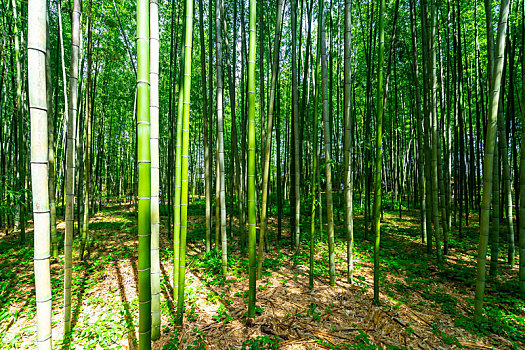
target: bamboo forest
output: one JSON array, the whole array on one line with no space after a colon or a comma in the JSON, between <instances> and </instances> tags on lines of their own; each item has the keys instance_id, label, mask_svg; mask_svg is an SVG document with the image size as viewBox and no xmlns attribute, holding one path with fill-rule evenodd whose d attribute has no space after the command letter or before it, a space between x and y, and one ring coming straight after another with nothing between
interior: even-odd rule
<instances>
[{"instance_id":1,"label":"bamboo forest","mask_svg":"<svg viewBox=\"0 0 525 350\"><path fill-rule=\"evenodd\" d=\"M0 0L0 349L159 349L433 349L525 349L525 0Z\"/></svg>"}]
</instances>

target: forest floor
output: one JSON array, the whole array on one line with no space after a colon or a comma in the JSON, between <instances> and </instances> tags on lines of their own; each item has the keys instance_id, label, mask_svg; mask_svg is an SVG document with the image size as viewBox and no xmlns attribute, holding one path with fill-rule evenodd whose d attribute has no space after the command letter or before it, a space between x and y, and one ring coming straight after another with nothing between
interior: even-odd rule
<instances>
[{"instance_id":1,"label":"forest floor","mask_svg":"<svg viewBox=\"0 0 525 350\"><path fill-rule=\"evenodd\" d=\"M419 237L419 215L417 211L404 211L401 219L396 213L385 211L382 227L381 258L381 302L379 306L373 303L373 244L363 237L363 217L357 216L355 222L355 284L346 283L346 244L341 226L336 226L337 283L330 287L328 277L328 249L325 236L316 245L315 287L311 291L308 286L308 234L304 235L300 253L293 256L288 245L289 237L285 232L282 242L270 241L271 248L264 263L263 278L257 282L257 315L254 326L248 328L244 322L247 309L248 280L246 254L240 254L236 238L230 238L228 262L229 274L225 280L221 275L221 257L217 252L204 253L203 202L197 201L189 206L189 216L185 327L178 329L174 326L173 292L170 283L172 279L171 242L168 238L164 216L161 230L162 338L154 343L153 349L269 349L273 348L292 349L455 349L525 348L525 301L518 293L516 266L511 269L503 260L505 246L501 245L499 277L488 282L485 301L486 322L476 327L472 321L475 280L475 256L479 231L475 218L463 231L463 237L458 239L455 230L449 239L449 250L444 267L439 271L433 257L428 257ZM79 243L75 236L73 280L73 328L71 349L132 349L136 348L138 319L136 214L129 205L106 206L92 218L90 226L93 242L89 258L83 263L78 261ZM34 347L35 321L32 233L30 226L26 246L19 245L17 233L0 234L0 349L30 349ZM61 342L63 323L63 254L52 259L53 315L53 339L56 349L66 348ZM276 236L276 219L272 217L269 224L271 239ZM63 233L65 223L60 221L57 228ZM233 236L238 237L237 232L234 221ZM282 229L289 227L286 219Z\"/></svg>"}]
</instances>

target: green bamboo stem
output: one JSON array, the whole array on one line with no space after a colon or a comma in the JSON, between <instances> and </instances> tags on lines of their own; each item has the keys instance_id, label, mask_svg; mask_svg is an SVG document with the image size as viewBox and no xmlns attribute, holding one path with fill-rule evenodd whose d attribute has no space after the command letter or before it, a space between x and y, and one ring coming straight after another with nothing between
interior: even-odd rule
<instances>
[{"instance_id":1,"label":"green bamboo stem","mask_svg":"<svg viewBox=\"0 0 525 350\"><path fill-rule=\"evenodd\" d=\"M28 39L27 44L28 66L28 84L31 133L31 178L33 202L34 236L34 263L36 302L36 349L41 350L51 350L52 346L52 295L50 273L50 215L48 185L48 159L47 106L45 62L47 23L47 0L30 0L28 4L28 18L32 19L28 22Z\"/></svg>"},{"instance_id":2,"label":"green bamboo stem","mask_svg":"<svg viewBox=\"0 0 525 350\"><path fill-rule=\"evenodd\" d=\"M256 0L249 0L249 39L248 62L248 112L247 116L248 122L248 167L247 171L248 179L248 242L249 264L249 282L248 305L248 313L247 324L252 323L255 316L256 292L256 213L255 190L255 149L256 145L255 138L255 73L256 47Z\"/></svg>"},{"instance_id":3,"label":"green bamboo stem","mask_svg":"<svg viewBox=\"0 0 525 350\"><path fill-rule=\"evenodd\" d=\"M374 177L374 186L373 227L375 235L374 254L374 299L377 304L379 301L379 276L380 272L379 268L380 236L381 199L381 181L382 159L382 143L383 133L382 126L384 109L383 94L384 94L383 79L384 49L384 26L385 0L380 0L379 19L379 44L377 93L377 97L376 101L377 105L376 132L376 153Z\"/></svg>"},{"instance_id":4,"label":"green bamboo stem","mask_svg":"<svg viewBox=\"0 0 525 350\"><path fill-rule=\"evenodd\" d=\"M519 228L520 232L519 245L519 254L520 258L519 267L519 278L520 292L525 294L525 151L522 147L521 151L520 162L520 213ZM522 2L523 6L522 12L521 29L521 43L522 47L521 64L521 81L525 82L525 57L525 2ZM525 106L525 84L521 83L521 105ZM521 144L525 146L525 128L523 128L521 132ZM521 117L522 123L525 123L525 108L521 107Z\"/></svg>"},{"instance_id":5,"label":"green bamboo stem","mask_svg":"<svg viewBox=\"0 0 525 350\"><path fill-rule=\"evenodd\" d=\"M267 130L265 134L265 144L263 150L264 156L262 190L262 206L260 218L260 227L258 259L257 279L260 279L262 274L262 266L264 258L265 235L267 227L268 186L269 178L270 163L273 122L275 111L276 88L279 71L279 62L281 35L281 29L284 4L284 0L278 0L277 5L277 16L275 30L275 37L273 47L273 57L271 77L271 83L269 105L268 111L269 117L267 123Z\"/></svg>"},{"instance_id":6,"label":"green bamboo stem","mask_svg":"<svg viewBox=\"0 0 525 350\"><path fill-rule=\"evenodd\" d=\"M137 75L137 143L138 151L137 155L138 169L138 267L139 321L139 350L146 350L151 348L151 276L150 272L151 256L150 248L151 244L151 164L150 141L150 116L149 110L150 102L149 79L149 0L137 0L137 64L138 68Z\"/></svg>"},{"instance_id":7,"label":"green bamboo stem","mask_svg":"<svg viewBox=\"0 0 525 350\"><path fill-rule=\"evenodd\" d=\"M150 30L149 45L150 43L150 69L149 73L150 83L150 99L149 103L150 123L150 140L151 162L151 254L151 291L152 297L151 301L152 317L152 340L156 340L160 338L161 315L160 306L160 272L159 237L160 224L159 203L159 186L160 182L159 175L159 71L159 36L158 5L157 0L149 0Z\"/></svg>"},{"instance_id":8,"label":"green bamboo stem","mask_svg":"<svg viewBox=\"0 0 525 350\"><path fill-rule=\"evenodd\" d=\"M332 173L331 166L332 162L331 147L330 115L329 100L329 88L328 83L326 41L326 28L325 19L324 0L320 8L321 24L321 64L322 86L322 110L324 129L324 142L325 164L326 188L327 214L329 257L329 265L330 285L335 286L335 245L333 211L332 184Z\"/></svg>"},{"instance_id":9,"label":"green bamboo stem","mask_svg":"<svg viewBox=\"0 0 525 350\"><path fill-rule=\"evenodd\" d=\"M15 64L16 88L16 94L14 98L18 125L17 130L17 146L18 154L14 156L14 161L16 169L16 189L20 190L24 188L25 176L24 151L25 147L24 143L23 118L22 89L22 75L20 55L20 36L18 26L18 16L16 0L11 0L12 13L13 17L14 54ZM20 240L22 244L25 242L25 220L24 216L25 210L23 202L25 196L22 192L21 198L15 203L15 214L14 223L15 229L20 228Z\"/></svg>"},{"instance_id":10,"label":"green bamboo stem","mask_svg":"<svg viewBox=\"0 0 525 350\"><path fill-rule=\"evenodd\" d=\"M186 0L185 5L185 33L184 37L185 41L184 58L184 66L183 111L181 166L181 212L180 216L181 220L180 241L179 283L176 320L178 325L182 325L184 310L185 275L187 220L188 194L188 166L189 144L190 112L191 73L192 45L193 13L193 1Z\"/></svg>"},{"instance_id":11,"label":"green bamboo stem","mask_svg":"<svg viewBox=\"0 0 525 350\"><path fill-rule=\"evenodd\" d=\"M497 144L494 149L494 159L495 165L493 173L493 193L492 216L492 225L490 235L491 255L490 268L489 273L491 277L497 276L497 272L499 256L500 223L500 175L499 160L500 158ZM500 113L502 113L501 102L499 105Z\"/></svg>"},{"instance_id":12,"label":"green bamboo stem","mask_svg":"<svg viewBox=\"0 0 525 350\"><path fill-rule=\"evenodd\" d=\"M223 101L223 70L222 47L222 31L221 27L222 21L221 0L215 0L215 16L216 38L216 56L217 92L216 96L217 122L217 168L218 172L217 183L217 188L219 199L216 210L216 214L220 215L216 219L217 226L215 231L219 233L219 222L220 224L221 250L222 262L222 271L223 275L227 275L227 241L226 222L225 175L224 152L224 134ZM218 241L216 238L216 244ZM216 248L218 249L218 243Z\"/></svg>"},{"instance_id":13,"label":"green bamboo stem","mask_svg":"<svg viewBox=\"0 0 525 350\"><path fill-rule=\"evenodd\" d=\"M430 60L429 64L431 70L430 74L431 116L431 167L432 207L432 215L435 233L437 259L438 265L442 265L441 236L440 229L439 206L438 197L439 193L438 182L438 139L437 124L438 120L437 115L437 85L436 62L436 15L436 8L435 1L431 0L431 17L430 40Z\"/></svg>"},{"instance_id":14,"label":"green bamboo stem","mask_svg":"<svg viewBox=\"0 0 525 350\"><path fill-rule=\"evenodd\" d=\"M508 262L510 266L514 266L515 254L515 240L513 216L513 207L510 176L507 141L507 133L505 129L505 114L503 110L504 99L502 93L501 96L498 109L498 122L497 120L498 127L500 163L502 173L501 182L503 196L501 206L503 206L503 211L505 212L508 230L507 234L508 240ZM508 92L511 94L514 92L510 91Z\"/></svg>"},{"instance_id":15,"label":"green bamboo stem","mask_svg":"<svg viewBox=\"0 0 525 350\"><path fill-rule=\"evenodd\" d=\"M64 340L68 337L71 330L71 289L72 267L72 249L74 225L74 208L75 186L76 161L75 157L77 126L78 82L79 60L80 30L81 0L74 0L72 12L72 33L71 52L70 67L69 90L67 130L66 176L65 192L66 200L66 210L65 217L66 225L64 241Z\"/></svg>"},{"instance_id":16,"label":"green bamboo stem","mask_svg":"<svg viewBox=\"0 0 525 350\"><path fill-rule=\"evenodd\" d=\"M199 0L199 18L200 22L199 25L201 60L202 99L203 109L203 146L204 150L203 154L204 158L204 167L205 207L205 212L206 240L205 244L207 254L210 250L211 224L211 200L210 196L211 192L210 175L210 142L211 136L209 128L210 110L208 105L206 89L207 89L206 75L205 38L204 40L203 0Z\"/></svg>"},{"instance_id":17,"label":"green bamboo stem","mask_svg":"<svg viewBox=\"0 0 525 350\"><path fill-rule=\"evenodd\" d=\"M480 323L482 319L484 293L486 281L486 254L488 245L491 201L494 157L493 155L496 139L498 107L501 83L504 58L507 23L508 13L509 15L510 0L501 0L499 23L494 55L495 59L490 85L489 111L486 129L486 135L483 168L483 191L481 207L480 226L480 239L478 248L477 267L474 320L476 323ZM485 10L490 12L490 8Z\"/></svg>"},{"instance_id":18,"label":"green bamboo stem","mask_svg":"<svg viewBox=\"0 0 525 350\"><path fill-rule=\"evenodd\" d=\"M352 28L351 14L352 0L346 0L344 12L345 27L344 46L344 139L344 167L345 175L344 182L345 204L345 227L347 242L347 277L348 283L353 283L353 272L354 268L353 253L353 194L352 165L352 129L353 125L352 106L352 83L351 66L352 62L351 55L351 26Z\"/></svg>"},{"instance_id":19,"label":"green bamboo stem","mask_svg":"<svg viewBox=\"0 0 525 350\"><path fill-rule=\"evenodd\" d=\"M309 288L314 289L314 265L315 259L314 259L316 243L315 220L316 210L319 205L317 194L318 191L317 186L319 185L318 180L318 147L318 117L319 81L319 62L320 58L319 51L319 44L316 55L314 76L313 79L313 93L314 97L313 106L313 145L314 149L312 153L313 158L312 165L312 187L311 194L312 198L311 224L310 231L311 229L309 262ZM318 45L320 40L320 32L318 38Z\"/></svg>"},{"instance_id":20,"label":"green bamboo stem","mask_svg":"<svg viewBox=\"0 0 525 350\"><path fill-rule=\"evenodd\" d=\"M182 178L182 142L183 108L184 71L182 68L179 73L178 96L178 107L176 131L175 162L175 173L174 196L174 231L173 235L174 239L173 281L174 299L178 298L180 265L180 243L181 221L181 200ZM182 48L183 52L182 58L184 56L185 48Z\"/></svg>"},{"instance_id":21,"label":"green bamboo stem","mask_svg":"<svg viewBox=\"0 0 525 350\"><path fill-rule=\"evenodd\" d=\"M46 44L47 48L46 53L46 79L47 89L48 121L48 159L49 163L48 170L49 171L48 178L48 185L50 212L50 225L51 247L52 257L58 257L58 244L57 240L56 215L55 180L54 182L55 174L55 160L54 137L54 120L52 108L53 104L52 89L51 58L51 49L49 33L48 31L46 34ZM47 18L48 27L49 25L49 18Z\"/></svg>"},{"instance_id":22,"label":"green bamboo stem","mask_svg":"<svg viewBox=\"0 0 525 350\"><path fill-rule=\"evenodd\" d=\"M297 55L296 51L297 35L297 0L291 0L291 36L292 42L291 44L292 52L291 56L292 60L292 104L293 140L293 147L294 153L292 161L294 162L294 197L295 201L294 206L294 239L292 240L296 254L300 247L300 165L300 139L298 101L298 93L297 88L298 82L297 75Z\"/></svg>"},{"instance_id":23,"label":"green bamboo stem","mask_svg":"<svg viewBox=\"0 0 525 350\"><path fill-rule=\"evenodd\" d=\"M93 98L92 65L92 13L92 0L90 0L88 10L88 24L87 57L87 78L85 110L86 122L86 127L85 131L86 137L86 141L84 151L85 155L84 178L84 202L83 209L84 209L81 234L80 260L85 260L85 253L89 254L89 244L90 239L89 230L89 219L90 203L89 201L91 193L91 172L92 164L91 160L92 154L92 136Z\"/></svg>"}]
</instances>

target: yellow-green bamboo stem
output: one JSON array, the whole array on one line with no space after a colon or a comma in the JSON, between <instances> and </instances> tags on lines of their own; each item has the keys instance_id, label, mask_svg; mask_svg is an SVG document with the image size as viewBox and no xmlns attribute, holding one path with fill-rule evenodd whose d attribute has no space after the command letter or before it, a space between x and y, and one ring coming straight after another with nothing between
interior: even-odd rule
<instances>
[{"instance_id":1,"label":"yellow-green bamboo stem","mask_svg":"<svg viewBox=\"0 0 525 350\"><path fill-rule=\"evenodd\" d=\"M159 237L160 224L159 203L159 138L159 38L158 5L157 0L149 0L150 22L149 21L150 30L150 70L149 74L150 82L150 99L149 103L150 121L150 141L151 163L151 285L152 303L151 307L152 311L152 340L156 340L160 338L161 315L160 306L160 272Z\"/></svg>"},{"instance_id":2,"label":"yellow-green bamboo stem","mask_svg":"<svg viewBox=\"0 0 525 350\"><path fill-rule=\"evenodd\" d=\"M191 73L192 45L193 13L193 1L186 0L185 5L185 9L184 62L183 114L181 162L181 195L180 216L181 220L180 227L180 241L179 284L177 304L177 313L176 317L178 325L182 325L183 321L184 307L184 302L186 247L187 219L188 195L188 167L189 145L190 111Z\"/></svg>"},{"instance_id":3,"label":"yellow-green bamboo stem","mask_svg":"<svg viewBox=\"0 0 525 350\"><path fill-rule=\"evenodd\" d=\"M248 243L249 265L249 282L248 305L248 315L247 322L252 323L255 316L256 292L256 213L255 190L255 149L256 145L255 138L255 75L256 43L256 0L249 0L249 39L248 62L248 113L247 117L248 121L248 166L247 170L248 178Z\"/></svg>"},{"instance_id":4,"label":"yellow-green bamboo stem","mask_svg":"<svg viewBox=\"0 0 525 350\"><path fill-rule=\"evenodd\" d=\"M139 333L139 350L146 350L151 349L151 278L150 269L151 223L151 165L150 142L150 122L149 109L150 105L149 80L149 4L148 0L137 0L137 129L137 137L138 187L138 255Z\"/></svg>"}]
</instances>

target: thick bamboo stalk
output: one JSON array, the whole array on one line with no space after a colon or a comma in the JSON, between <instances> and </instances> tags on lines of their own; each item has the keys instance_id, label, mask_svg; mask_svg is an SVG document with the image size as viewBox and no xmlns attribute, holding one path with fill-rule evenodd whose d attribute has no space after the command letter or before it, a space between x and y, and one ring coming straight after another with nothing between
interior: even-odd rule
<instances>
[{"instance_id":1,"label":"thick bamboo stalk","mask_svg":"<svg viewBox=\"0 0 525 350\"><path fill-rule=\"evenodd\" d=\"M514 232L513 209L509 164L507 140L507 133L505 129L505 114L503 110L504 99L502 93L501 96L498 108L498 122L499 150L502 172L501 183L503 195L502 208L506 216L508 231L507 235L508 239L508 262L510 266L514 266L515 254L515 241ZM509 95L513 94L513 90L508 90Z\"/></svg>"},{"instance_id":2,"label":"thick bamboo stalk","mask_svg":"<svg viewBox=\"0 0 525 350\"><path fill-rule=\"evenodd\" d=\"M312 187L311 194L312 198L311 227L309 263L309 288L314 289L314 259L316 243L315 226L315 217L317 208L318 206L320 211L320 201L316 193L321 191L318 188L320 185L318 180L319 176L318 171L319 167L318 164L319 160L318 131L318 117L319 81L320 39L320 32L318 35L318 49L316 54L315 67L313 74L313 93L314 97L313 106L313 148L312 155L313 159L312 164ZM321 237L323 232L320 229Z\"/></svg>"},{"instance_id":3,"label":"thick bamboo stalk","mask_svg":"<svg viewBox=\"0 0 525 350\"><path fill-rule=\"evenodd\" d=\"M500 158L497 144L494 149L494 159L495 165L493 175L493 190L492 219L490 237L491 252L490 253L491 258L489 274L493 277L497 276L499 253L500 227L500 171L499 162ZM501 102L499 108L501 113L503 112L501 108Z\"/></svg>"},{"instance_id":4,"label":"thick bamboo stalk","mask_svg":"<svg viewBox=\"0 0 525 350\"><path fill-rule=\"evenodd\" d=\"M416 103L415 109L417 129L417 146L418 154L417 158L419 194L420 208L420 226L422 242L426 243L427 239L426 220L426 188L425 190L426 181L425 183L424 149L422 140L423 134L421 108L421 99L419 87L419 72L417 58L417 36L415 16L415 9L414 0L410 0L410 9L411 13L410 17L411 23L412 53L415 97L416 98L415 105Z\"/></svg>"},{"instance_id":5,"label":"thick bamboo stalk","mask_svg":"<svg viewBox=\"0 0 525 350\"><path fill-rule=\"evenodd\" d=\"M81 232L81 239L80 256L81 260L85 260L85 253L89 254L90 237L89 232L89 227L90 197L92 188L91 179L92 164L91 160L92 156L92 129L93 107L93 98L94 94L92 74L92 66L93 62L92 55L92 48L93 44L92 35L92 20L92 0L89 0L88 19L87 64L86 107L85 111L86 121L86 131L85 129L86 140L84 152L85 153L84 180L84 205L83 222Z\"/></svg>"},{"instance_id":6,"label":"thick bamboo stalk","mask_svg":"<svg viewBox=\"0 0 525 350\"><path fill-rule=\"evenodd\" d=\"M275 30L275 37L273 47L273 56L271 78L270 96L268 109L269 115L267 123L267 129L265 135L265 141L263 149L264 156L263 161L263 170L262 197L262 206L260 218L260 233L258 257L258 263L257 278L260 279L262 274L262 266L264 258L264 245L267 226L268 187L271 150L271 143L275 109L276 89L279 72L279 62L281 35L281 29L284 3L283 5L284 0L278 0L277 5L277 16Z\"/></svg>"},{"instance_id":7,"label":"thick bamboo stalk","mask_svg":"<svg viewBox=\"0 0 525 350\"><path fill-rule=\"evenodd\" d=\"M51 248L51 253L54 258L58 257L57 229L56 226L56 209L55 186L55 160L54 137L54 117L52 109L53 104L53 100L51 64L51 48L49 34L47 31L46 36L46 44L47 48L46 53L46 70L47 98L48 114L47 112L48 120L48 172L49 170L48 179L48 185L50 212L50 226ZM48 27L49 25L49 15L47 19Z\"/></svg>"},{"instance_id":8,"label":"thick bamboo stalk","mask_svg":"<svg viewBox=\"0 0 525 350\"><path fill-rule=\"evenodd\" d=\"M352 21L351 16L352 0L346 0L344 12L345 27L344 46L344 138L344 170L345 216L345 227L347 243L347 279L349 283L353 283L353 272L354 268L353 255L353 206L352 151L352 141L353 137L352 132L353 119L352 110L352 95L351 97L352 84L351 63L352 65L351 52L351 35Z\"/></svg>"},{"instance_id":9,"label":"thick bamboo stalk","mask_svg":"<svg viewBox=\"0 0 525 350\"><path fill-rule=\"evenodd\" d=\"M64 339L67 339L71 330L71 289L72 267L72 250L74 223L74 208L75 186L76 162L75 153L76 149L77 121L78 85L80 30L81 0L74 0L71 19L72 29L69 87L68 113L67 128L66 178L65 181L66 210L65 217L66 225L64 241Z\"/></svg>"},{"instance_id":10,"label":"thick bamboo stalk","mask_svg":"<svg viewBox=\"0 0 525 350\"><path fill-rule=\"evenodd\" d=\"M52 310L52 296L50 274L50 215L48 185L48 150L46 78L45 62L47 23L47 1L41 0L30 0L28 4L28 18L32 19L28 22L28 40L27 44L28 66L28 84L31 133L31 178L33 201L34 239L34 264L36 299L36 349L41 350L52 350L52 326L51 322Z\"/></svg>"},{"instance_id":11,"label":"thick bamboo stalk","mask_svg":"<svg viewBox=\"0 0 525 350\"><path fill-rule=\"evenodd\" d=\"M376 123L376 156L374 168L374 185L373 228L375 236L374 253L374 299L377 304L379 301L379 262L380 240L380 227L381 205L381 180L382 158L382 147L383 131L382 126L384 109L383 96L383 74L384 52L384 24L385 0L380 0L379 19L379 44L377 92L376 107L377 112Z\"/></svg>"},{"instance_id":12,"label":"thick bamboo stalk","mask_svg":"<svg viewBox=\"0 0 525 350\"><path fill-rule=\"evenodd\" d=\"M249 265L249 282L248 305L248 313L247 322L252 324L255 317L256 289L256 213L255 190L255 149L256 145L255 138L255 77L256 42L256 0L249 0L249 38L248 61L248 111L247 115L248 127L248 166L247 170L248 184L248 243Z\"/></svg>"},{"instance_id":13,"label":"thick bamboo stalk","mask_svg":"<svg viewBox=\"0 0 525 350\"><path fill-rule=\"evenodd\" d=\"M487 124L483 168L483 191L481 208L480 227L480 239L478 249L477 268L474 321L478 324L482 319L483 300L486 278L486 255L489 235L490 211L492 189L493 165L494 159L493 154L496 140L497 122L497 116L502 74L504 59L506 31L510 4L510 0L501 0L500 14L497 37L495 44L495 51L494 55L495 59L489 91L490 96L489 101L489 112ZM490 12L490 8L485 10Z\"/></svg>"},{"instance_id":14,"label":"thick bamboo stalk","mask_svg":"<svg viewBox=\"0 0 525 350\"><path fill-rule=\"evenodd\" d=\"M431 116L432 120L431 127L431 166L432 202L432 215L434 227L436 243L436 249L438 265L441 265L442 261L441 240L440 225L438 195L439 195L438 180L438 156L437 107L437 85L436 62L436 21L436 16L435 1L431 0L431 23L429 43L430 51L430 60L429 64L431 72L430 73L430 92Z\"/></svg>"},{"instance_id":15,"label":"thick bamboo stalk","mask_svg":"<svg viewBox=\"0 0 525 350\"><path fill-rule=\"evenodd\" d=\"M293 243L296 253L300 246L300 174L300 137L299 122L298 99L297 82L298 84L297 73L297 61L296 44L297 40L296 36L297 26L297 16L296 12L297 8L297 0L291 0L291 23L292 53L291 57L292 61L292 109L293 131L293 144L294 184L294 233Z\"/></svg>"},{"instance_id":16,"label":"thick bamboo stalk","mask_svg":"<svg viewBox=\"0 0 525 350\"><path fill-rule=\"evenodd\" d=\"M183 111L182 139L181 162L181 198L180 215L181 221L180 240L179 285L177 303L177 312L176 319L178 325L182 325L184 309L185 275L187 219L188 197L188 166L189 144L190 112L191 73L192 47L193 11L193 1L186 0L185 5L185 13L184 58L184 68Z\"/></svg>"},{"instance_id":17,"label":"thick bamboo stalk","mask_svg":"<svg viewBox=\"0 0 525 350\"><path fill-rule=\"evenodd\" d=\"M159 201L159 187L160 183L159 172L159 34L158 5L157 0L149 0L149 20L150 68L149 72L150 86L150 99L149 103L150 123L150 141L151 163L151 271L151 287L152 331L151 335L153 341L160 338L161 313L160 308L160 272L159 238L160 224Z\"/></svg>"},{"instance_id":18,"label":"thick bamboo stalk","mask_svg":"<svg viewBox=\"0 0 525 350\"><path fill-rule=\"evenodd\" d=\"M321 65L322 87L322 112L324 128L323 130L324 138L325 171L326 181L327 220L328 228L329 264L330 285L335 286L335 249L334 232L333 209L332 186L332 173L331 166L332 162L331 145L331 133L330 122L331 118L329 104L328 77L326 41L326 28L324 2L323 0L320 11L321 38L320 42L321 52Z\"/></svg>"},{"instance_id":19,"label":"thick bamboo stalk","mask_svg":"<svg viewBox=\"0 0 525 350\"><path fill-rule=\"evenodd\" d=\"M207 90L206 73L205 40L204 39L203 0L198 0L199 8L199 28L200 40L201 62L202 97L203 109L203 134L204 162L204 171L205 203L206 216L205 220L206 232L206 240L205 244L207 253L211 249L210 245L211 227L211 205L210 198L211 194L210 173L210 137L209 122L210 116L206 90Z\"/></svg>"},{"instance_id":20,"label":"thick bamboo stalk","mask_svg":"<svg viewBox=\"0 0 525 350\"><path fill-rule=\"evenodd\" d=\"M182 178L182 142L183 108L184 70L180 70L178 80L178 106L176 132L175 161L175 165L174 204L174 231L173 235L174 239L173 282L174 298L178 297L179 280L180 250L181 215L181 200ZM181 51L185 52L184 46Z\"/></svg>"},{"instance_id":21,"label":"thick bamboo stalk","mask_svg":"<svg viewBox=\"0 0 525 350\"><path fill-rule=\"evenodd\" d=\"M151 169L150 136L150 117L149 64L149 0L137 0L137 123L137 145L138 179L138 269L139 319L139 350L146 350L151 348L151 275L150 271L151 259Z\"/></svg>"},{"instance_id":22,"label":"thick bamboo stalk","mask_svg":"<svg viewBox=\"0 0 525 350\"><path fill-rule=\"evenodd\" d=\"M24 159L25 145L24 143L25 139L24 134L25 134L22 98L22 70L20 56L20 36L18 26L18 16L16 0L12 0L11 3L13 19L14 52L15 64L16 89L14 97L17 121L15 140L17 153L13 156L16 170L15 189L20 190L24 188L25 182L25 157ZM22 191L21 197L15 204L15 212L14 225L15 229L20 229L20 241L23 245L25 241L25 205L23 204L25 195Z\"/></svg>"},{"instance_id":23,"label":"thick bamboo stalk","mask_svg":"<svg viewBox=\"0 0 525 350\"><path fill-rule=\"evenodd\" d=\"M223 275L227 275L227 243L226 220L226 206L225 193L226 189L225 180L224 149L224 129L223 106L223 70L222 47L222 21L221 0L215 0L215 17L216 39L216 47L217 65L216 63L217 83L216 107L217 113L217 165L218 173L217 182L217 187L219 199L217 211L219 215L216 219L217 226L216 233L219 229L218 226L220 222L220 229L222 261L222 271Z\"/></svg>"}]
</instances>

